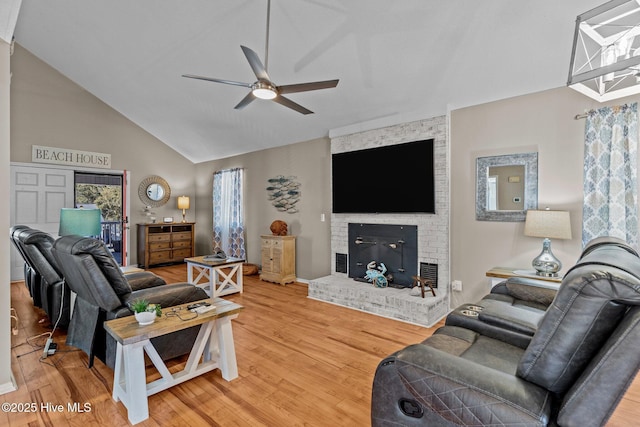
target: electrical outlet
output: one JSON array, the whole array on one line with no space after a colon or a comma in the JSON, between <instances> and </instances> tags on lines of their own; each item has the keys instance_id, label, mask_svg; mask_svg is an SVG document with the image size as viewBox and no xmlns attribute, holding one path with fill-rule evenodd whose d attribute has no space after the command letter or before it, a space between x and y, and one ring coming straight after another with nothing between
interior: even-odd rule
<instances>
[{"instance_id":1,"label":"electrical outlet","mask_svg":"<svg viewBox=\"0 0 640 427\"><path fill-rule=\"evenodd\" d=\"M455 280L453 281L452 282L452 290L461 292L462 290L462 282L459 280Z\"/></svg>"}]
</instances>

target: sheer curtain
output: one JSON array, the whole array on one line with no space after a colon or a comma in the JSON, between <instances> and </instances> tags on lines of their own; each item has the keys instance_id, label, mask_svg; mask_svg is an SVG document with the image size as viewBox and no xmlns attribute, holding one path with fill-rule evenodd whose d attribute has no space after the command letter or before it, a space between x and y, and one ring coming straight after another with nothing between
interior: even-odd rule
<instances>
[{"instance_id":1,"label":"sheer curtain","mask_svg":"<svg viewBox=\"0 0 640 427\"><path fill-rule=\"evenodd\" d=\"M213 182L213 244L214 252L221 249L230 257L242 258L246 258L244 233L243 204L243 170L242 168L224 170L215 172Z\"/></svg>"},{"instance_id":2,"label":"sheer curtain","mask_svg":"<svg viewBox=\"0 0 640 427\"><path fill-rule=\"evenodd\" d=\"M583 246L595 237L607 235L624 239L632 246L637 247L638 239L637 184L637 153L638 131L637 103L614 107L603 107L588 114L585 128L583 230L582 237Z\"/></svg>"}]
</instances>

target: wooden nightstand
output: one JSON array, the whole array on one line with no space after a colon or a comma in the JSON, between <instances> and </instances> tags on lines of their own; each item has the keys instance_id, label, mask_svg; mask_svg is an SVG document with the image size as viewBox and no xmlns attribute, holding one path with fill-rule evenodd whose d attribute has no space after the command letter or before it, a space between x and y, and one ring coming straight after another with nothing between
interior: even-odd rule
<instances>
[{"instance_id":1,"label":"wooden nightstand","mask_svg":"<svg viewBox=\"0 0 640 427\"><path fill-rule=\"evenodd\" d=\"M490 278L491 286L492 287L506 279L513 277L524 277L549 282L558 285L562 282L562 276L554 277L549 277L537 276L534 271L535 270L530 269L506 267L494 267L486 272L486 276Z\"/></svg>"}]
</instances>

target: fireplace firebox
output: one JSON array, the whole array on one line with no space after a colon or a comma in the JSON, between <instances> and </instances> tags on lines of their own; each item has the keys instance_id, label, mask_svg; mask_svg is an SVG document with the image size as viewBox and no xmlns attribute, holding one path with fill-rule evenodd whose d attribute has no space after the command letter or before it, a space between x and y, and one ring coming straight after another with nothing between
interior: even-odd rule
<instances>
[{"instance_id":1,"label":"fireplace firebox","mask_svg":"<svg viewBox=\"0 0 640 427\"><path fill-rule=\"evenodd\" d=\"M386 275L393 277L388 286L397 287L411 287L413 283L412 276L417 275L417 225L368 224L348 223L348 248L349 252L348 271L348 276L355 279L363 279L366 273L367 264L373 261L384 264L387 269Z\"/></svg>"}]
</instances>

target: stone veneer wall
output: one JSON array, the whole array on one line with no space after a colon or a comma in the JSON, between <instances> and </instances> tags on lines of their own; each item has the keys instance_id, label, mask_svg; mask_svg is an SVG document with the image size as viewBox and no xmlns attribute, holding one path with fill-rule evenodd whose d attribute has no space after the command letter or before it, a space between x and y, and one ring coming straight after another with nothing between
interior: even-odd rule
<instances>
[{"instance_id":1,"label":"stone veneer wall","mask_svg":"<svg viewBox=\"0 0 640 427\"><path fill-rule=\"evenodd\" d=\"M331 138L331 153L337 153L434 138L434 153L436 214L331 214L331 243L332 275L347 277L344 273L335 273L335 253L348 253L348 223L373 223L418 225L418 262L434 263L438 264L438 296L445 295L448 303L449 297L449 208L450 204L449 191L449 167L446 116L432 118ZM415 188L416 197L420 197L420 188ZM384 171L384 167L375 169Z\"/></svg>"}]
</instances>

